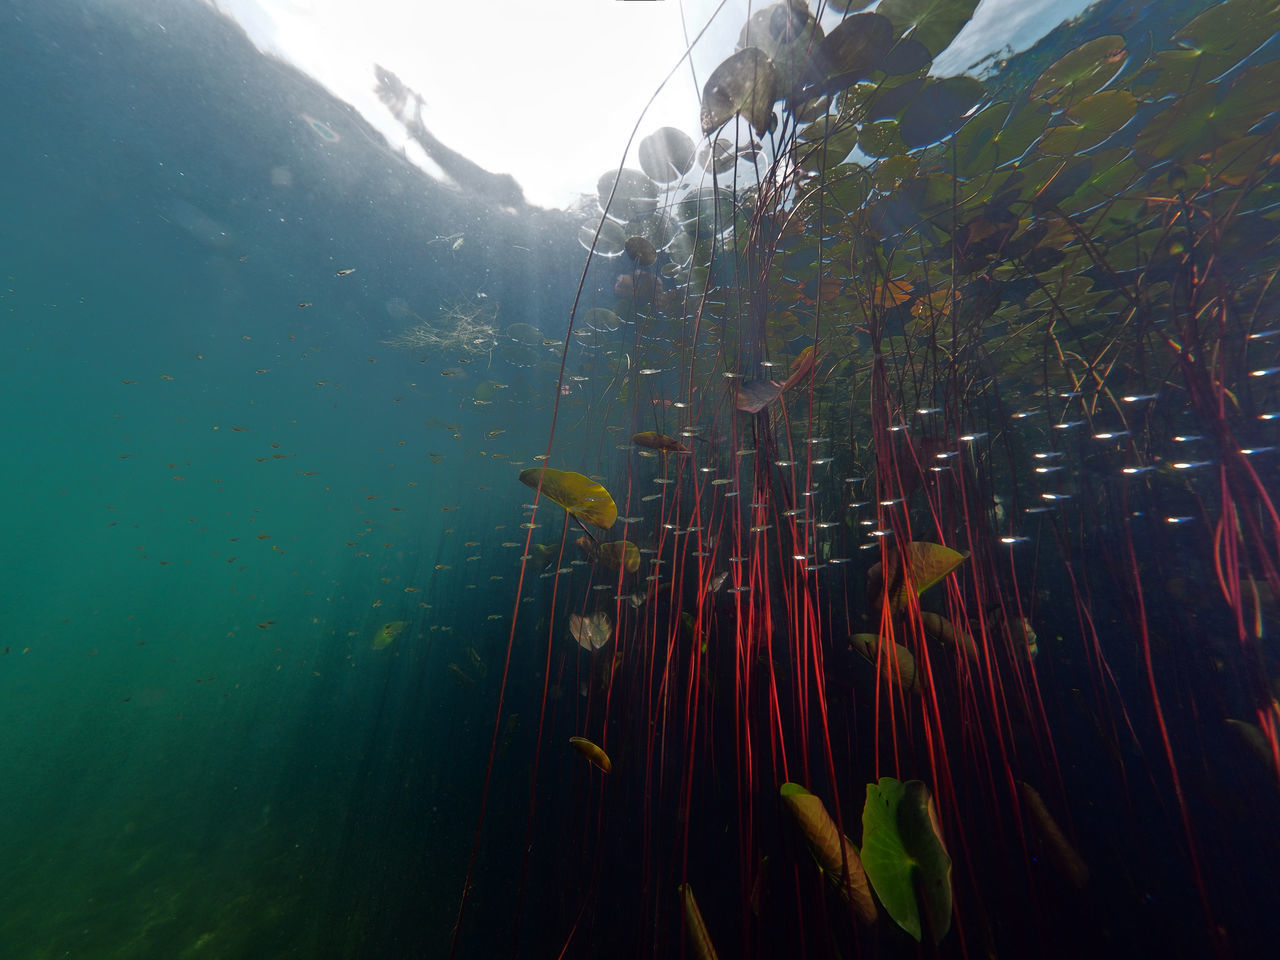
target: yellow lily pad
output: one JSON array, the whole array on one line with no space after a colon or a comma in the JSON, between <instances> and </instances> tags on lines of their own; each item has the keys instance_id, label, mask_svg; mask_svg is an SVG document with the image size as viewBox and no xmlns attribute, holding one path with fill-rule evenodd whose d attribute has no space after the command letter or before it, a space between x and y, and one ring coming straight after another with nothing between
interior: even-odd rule
<instances>
[{"instance_id":1,"label":"yellow lily pad","mask_svg":"<svg viewBox=\"0 0 1280 960\"><path fill-rule=\"evenodd\" d=\"M532 467L522 471L519 476L520 481L536 491L541 484L541 493L565 508L572 515L601 529L609 529L615 523L617 516L617 507L610 494L602 485L579 473L546 467Z\"/></svg>"}]
</instances>

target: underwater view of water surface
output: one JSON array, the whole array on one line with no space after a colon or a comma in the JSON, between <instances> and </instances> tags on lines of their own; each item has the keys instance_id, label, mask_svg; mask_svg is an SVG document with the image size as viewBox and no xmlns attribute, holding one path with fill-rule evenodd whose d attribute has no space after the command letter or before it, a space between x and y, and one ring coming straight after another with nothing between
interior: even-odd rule
<instances>
[{"instance_id":1,"label":"underwater view of water surface","mask_svg":"<svg viewBox=\"0 0 1280 960\"><path fill-rule=\"evenodd\" d=\"M294 66L243 3L10 0L0 6L3 412L6 447L0 658L0 956L7 958L852 957L1260 957L1280 943L1280 290L1280 9L1268 0L1082 4L1015 43L1022 21L1000 0L857 0L690 6L679 55L659 63L617 142L570 87L520 104L546 122L545 142L508 136L498 101L459 81L448 102L475 105L447 138L437 90L392 57L361 64L352 96ZM580 47L584 84L625 92L648 51L623 36ZM524 159L571 181L600 138L609 159L557 203ZM655 121L643 100L683 83L688 111ZM503 31L502 5L455 36L461 46ZM468 156L457 129L505 144L499 162ZM520 69L477 44L475 62L519 88Z\"/></svg>"}]
</instances>

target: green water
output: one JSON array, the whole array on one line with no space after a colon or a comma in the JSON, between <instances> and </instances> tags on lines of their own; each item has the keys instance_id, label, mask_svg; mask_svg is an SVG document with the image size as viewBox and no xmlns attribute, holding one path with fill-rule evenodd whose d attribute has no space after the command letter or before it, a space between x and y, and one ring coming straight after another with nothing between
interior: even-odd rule
<instances>
[{"instance_id":1,"label":"green water","mask_svg":"<svg viewBox=\"0 0 1280 960\"><path fill-rule=\"evenodd\" d=\"M0 475L4 582L0 590L0 956L30 958L418 956L447 941L469 849L482 764L506 628L486 615L511 609L513 556L499 518L520 522L511 468L479 452L484 431L546 423L542 412L507 408L498 422L470 400L478 376L440 377L440 367L383 344L405 326L393 296L429 315L442 298L513 300L508 322L540 316L549 294L524 271L495 279L484 262L486 232L500 231L552 258L535 222L484 224L380 147L344 107L254 53L236 31L196 4L161 4L125 11L101 4L8 4L3 16L4 127L0 241L5 470ZM487 672L466 685L447 670L472 648ZM462 224L476 239L464 253L428 242ZM387 650L371 649L378 628L392 619L411 623ZM304 108L342 134L331 144L298 119ZM290 186L273 183L272 170L289 170Z\"/></svg>"}]
</instances>

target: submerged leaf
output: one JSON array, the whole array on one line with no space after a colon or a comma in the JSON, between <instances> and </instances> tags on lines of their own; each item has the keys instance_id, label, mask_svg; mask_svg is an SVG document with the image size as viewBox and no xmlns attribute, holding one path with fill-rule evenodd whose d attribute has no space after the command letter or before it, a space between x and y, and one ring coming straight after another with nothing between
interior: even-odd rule
<instances>
[{"instance_id":1,"label":"submerged leaf","mask_svg":"<svg viewBox=\"0 0 1280 960\"><path fill-rule=\"evenodd\" d=\"M806 376L811 373L816 362L816 356L813 346L805 348L793 364L793 371L785 382L746 380L737 387L735 402L737 409L743 412L754 414L760 412L771 402Z\"/></svg>"},{"instance_id":2,"label":"submerged leaf","mask_svg":"<svg viewBox=\"0 0 1280 960\"><path fill-rule=\"evenodd\" d=\"M612 621L607 612L600 611L587 615L571 614L569 620L569 632L583 649L593 651L601 649L612 638L613 626Z\"/></svg>"},{"instance_id":3,"label":"submerged leaf","mask_svg":"<svg viewBox=\"0 0 1280 960\"><path fill-rule=\"evenodd\" d=\"M891 657L880 653L880 639L877 634L867 633L856 633L849 638L853 648L872 664L878 666L878 672L883 680L898 687L909 694L920 689L915 659L909 649L899 643L891 643L890 648Z\"/></svg>"},{"instance_id":4,"label":"submerged leaf","mask_svg":"<svg viewBox=\"0 0 1280 960\"><path fill-rule=\"evenodd\" d=\"M580 737L570 737L569 741L573 748L604 773L608 774L611 770L611 760L603 749L588 739Z\"/></svg>"},{"instance_id":5,"label":"submerged leaf","mask_svg":"<svg viewBox=\"0 0 1280 960\"><path fill-rule=\"evenodd\" d=\"M638 570L640 563L640 557L639 548L630 541L623 540L599 544L594 551L597 562L606 568L615 571L621 569L628 573L633 573Z\"/></svg>"},{"instance_id":6,"label":"submerged leaf","mask_svg":"<svg viewBox=\"0 0 1280 960\"><path fill-rule=\"evenodd\" d=\"M863 837L862 858L868 877L885 909L899 926L920 942L926 923L934 944L939 943L950 928L952 907L951 860L942 842L930 791L921 781L902 782L885 776L875 784L868 784L863 814Z\"/></svg>"},{"instance_id":7,"label":"submerged leaf","mask_svg":"<svg viewBox=\"0 0 1280 960\"><path fill-rule=\"evenodd\" d=\"M844 898L851 903L858 917L867 924L875 923L878 912L871 894L863 864L848 838L842 835L827 811L821 799L799 784L787 781L780 789L781 796L808 840L810 848L823 871L837 886Z\"/></svg>"},{"instance_id":8,"label":"submerged leaf","mask_svg":"<svg viewBox=\"0 0 1280 960\"><path fill-rule=\"evenodd\" d=\"M891 548L888 553L887 569L889 574L885 579L878 563L868 573L870 591L873 597L883 589L888 596L893 609L900 610L907 608L909 594L913 592L918 596L956 569L969 555L933 542L914 541L907 544L903 553Z\"/></svg>"},{"instance_id":9,"label":"submerged leaf","mask_svg":"<svg viewBox=\"0 0 1280 960\"><path fill-rule=\"evenodd\" d=\"M1049 811L1039 793L1027 782L1019 780L1016 785L1025 811L1048 850L1050 860L1065 879L1075 888L1081 889L1088 883L1089 871L1087 865L1065 835Z\"/></svg>"},{"instance_id":10,"label":"submerged leaf","mask_svg":"<svg viewBox=\"0 0 1280 960\"><path fill-rule=\"evenodd\" d=\"M711 134L738 113L742 113L760 136L767 132L773 119L772 106L777 97L778 79L777 72L767 55L758 48L752 47L734 53L714 70L704 87L701 114L701 129L704 134Z\"/></svg>"},{"instance_id":11,"label":"submerged leaf","mask_svg":"<svg viewBox=\"0 0 1280 960\"><path fill-rule=\"evenodd\" d=\"M547 467L532 467L521 471L519 478L521 482L535 490L541 489L542 493L566 509L571 515L602 529L610 529L618 517L616 505L609 493L602 485L581 474Z\"/></svg>"},{"instance_id":12,"label":"submerged leaf","mask_svg":"<svg viewBox=\"0 0 1280 960\"><path fill-rule=\"evenodd\" d=\"M695 960L718 960L718 955L712 943L703 918L690 885L686 883L679 886L678 891L682 897L686 933L690 947L690 951Z\"/></svg>"}]
</instances>

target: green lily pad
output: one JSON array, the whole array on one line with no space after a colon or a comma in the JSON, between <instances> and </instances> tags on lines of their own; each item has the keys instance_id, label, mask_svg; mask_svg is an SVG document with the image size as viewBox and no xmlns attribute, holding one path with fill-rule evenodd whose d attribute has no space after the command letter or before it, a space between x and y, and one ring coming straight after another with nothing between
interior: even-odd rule
<instances>
[{"instance_id":1,"label":"green lily pad","mask_svg":"<svg viewBox=\"0 0 1280 960\"><path fill-rule=\"evenodd\" d=\"M863 844L861 854L863 865L877 895L888 913L904 930L920 941L926 923L933 943L939 943L950 928L952 907L951 860L941 840L930 791L920 780L904 782L886 777L868 786L863 813Z\"/></svg>"},{"instance_id":2,"label":"green lily pad","mask_svg":"<svg viewBox=\"0 0 1280 960\"><path fill-rule=\"evenodd\" d=\"M893 23L899 35L908 35L927 49L932 57L936 57L945 49L969 21L978 4L978 0L882 0L876 12L888 17Z\"/></svg>"},{"instance_id":3,"label":"green lily pad","mask_svg":"<svg viewBox=\"0 0 1280 960\"><path fill-rule=\"evenodd\" d=\"M818 89L835 92L869 76L878 68L893 46L893 26L888 18L877 13L863 13L846 18L823 39L812 59L810 79Z\"/></svg>"},{"instance_id":4,"label":"green lily pad","mask_svg":"<svg viewBox=\"0 0 1280 960\"><path fill-rule=\"evenodd\" d=\"M652 215L657 208L658 187L644 172L630 169L608 171L600 176L597 185L599 203L602 210L607 208L609 216L623 221L638 217Z\"/></svg>"},{"instance_id":5,"label":"green lily pad","mask_svg":"<svg viewBox=\"0 0 1280 960\"><path fill-rule=\"evenodd\" d=\"M776 91L777 96L791 97L798 89L802 78L807 74L813 51L818 48L824 37L824 31L805 5L779 2L756 10L750 17L740 33L738 47L743 48L756 47L767 56L777 72L778 85Z\"/></svg>"},{"instance_id":6,"label":"green lily pad","mask_svg":"<svg viewBox=\"0 0 1280 960\"><path fill-rule=\"evenodd\" d=\"M1031 92L1032 99L1049 99L1059 106L1064 106L1094 94L1115 77L1125 63L1124 37L1109 35L1091 40L1068 53L1044 70L1033 86Z\"/></svg>"},{"instance_id":7,"label":"green lily pad","mask_svg":"<svg viewBox=\"0 0 1280 960\"><path fill-rule=\"evenodd\" d=\"M1047 154L1068 156L1094 147L1111 137L1132 119L1137 109L1137 100L1127 90L1106 90L1083 99L1070 108L1067 114L1070 122L1048 129L1040 143L1040 149Z\"/></svg>"},{"instance_id":8,"label":"green lily pad","mask_svg":"<svg viewBox=\"0 0 1280 960\"><path fill-rule=\"evenodd\" d=\"M700 120L703 134L710 134L722 126L736 114L741 112L760 136L769 130L773 117L772 106L777 97L779 82L778 74L768 56L759 48L749 47L734 54L724 61L713 71L704 88Z\"/></svg>"},{"instance_id":9,"label":"green lily pad","mask_svg":"<svg viewBox=\"0 0 1280 960\"><path fill-rule=\"evenodd\" d=\"M692 167L694 156L694 145L689 136L677 128L663 127L646 137L640 143L638 152L641 169L653 180L659 183L668 183L679 179Z\"/></svg>"},{"instance_id":10,"label":"green lily pad","mask_svg":"<svg viewBox=\"0 0 1280 960\"><path fill-rule=\"evenodd\" d=\"M904 143L909 148L924 146L941 140L960 129L964 124L964 118L985 95L985 88L981 82L971 77L957 76L938 80L929 80L901 114L899 133Z\"/></svg>"}]
</instances>

